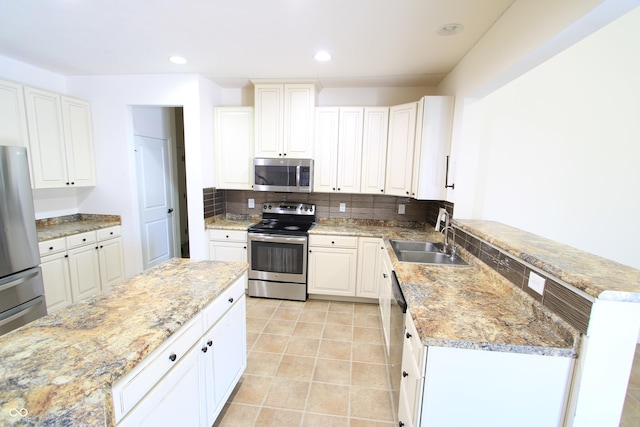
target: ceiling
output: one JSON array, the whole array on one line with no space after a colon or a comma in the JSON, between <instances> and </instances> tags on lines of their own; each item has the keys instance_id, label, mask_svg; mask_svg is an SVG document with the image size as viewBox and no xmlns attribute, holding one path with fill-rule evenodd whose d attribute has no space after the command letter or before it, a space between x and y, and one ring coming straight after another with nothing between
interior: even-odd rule
<instances>
[{"instance_id":1,"label":"ceiling","mask_svg":"<svg viewBox=\"0 0 640 427\"><path fill-rule=\"evenodd\" d=\"M0 0L0 54L64 75L167 73L198 73L225 87L243 87L251 78L318 78L324 87L363 87L436 86L454 67L515 0L143 0ZM463 24L464 30L457 35L441 36L435 32L442 26L451 23ZM312 56L319 50L327 50L333 56L329 62L316 62ZM188 59L185 65L172 64L167 59L174 54Z\"/></svg>"}]
</instances>

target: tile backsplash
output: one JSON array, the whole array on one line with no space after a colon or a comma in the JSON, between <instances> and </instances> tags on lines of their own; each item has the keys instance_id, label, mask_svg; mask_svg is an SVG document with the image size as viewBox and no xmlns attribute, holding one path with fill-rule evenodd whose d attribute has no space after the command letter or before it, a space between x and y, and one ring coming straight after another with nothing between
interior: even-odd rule
<instances>
[{"instance_id":1,"label":"tile backsplash","mask_svg":"<svg viewBox=\"0 0 640 427\"><path fill-rule=\"evenodd\" d=\"M279 201L293 201L311 203L316 205L318 219L343 219L393 221L399 223L405 222L431 222L435 225L435 219L429 221L428 215L434 208L437 216L438 207L447 202L435 201L422 201L409 198L383 195L344 194L332 193L294 193L260 192L237 190L223 190L205 189L204 193L205 201L205 219L209 212L217 212L208 216L217 215L221 213L239 216L261 216L261 206L264 202ZM212 200L215 196L224 199L224 212L218 212L218 202ZM254 199L254 208L248 208L248 199ZM399 215L399 205L404 205L405 213ZM340 212L340 203L345 203L345 212ZM453 205L449 203L451 210Z\"/></svg>"},{"instance_id":2,"label":"tile backsplash","mask_svg":"<svg viewBox=\"0 0 640 427\"><path fill-rule=\"evenodd\" d=\"M203 188L204 214L204 219L226 213L225 200L225 190L217 190L214 188Z\"/></svg>"}]
</instances>

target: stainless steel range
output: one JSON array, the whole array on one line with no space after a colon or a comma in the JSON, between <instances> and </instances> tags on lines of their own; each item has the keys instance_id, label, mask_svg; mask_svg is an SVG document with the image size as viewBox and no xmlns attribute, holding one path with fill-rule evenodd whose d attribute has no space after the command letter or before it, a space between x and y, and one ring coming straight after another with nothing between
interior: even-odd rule
<instances>
[{"instance_id":1,"label":"stainless steel range","mask_svg":"<svg viewBox=\"0 0 640 427\"><path fill-rule=\"evenodd\" d=\"M248 228L249 283L248 294L251 296L305 301L307 297L307 261L308 231L315 223L315 204L284 202L267 202L262 206L263 220L253 225Z\"/></svg>"}]
</instances>

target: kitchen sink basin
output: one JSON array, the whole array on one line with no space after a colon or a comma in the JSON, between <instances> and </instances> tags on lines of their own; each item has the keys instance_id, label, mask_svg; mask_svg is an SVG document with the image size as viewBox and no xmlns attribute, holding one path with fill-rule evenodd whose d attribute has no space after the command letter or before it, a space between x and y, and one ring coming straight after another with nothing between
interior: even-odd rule
<instances>
[{"instance_id":1,"label":"kitchen sink basin","mask_svg":"<svg viewBox=\"0 0 640 427\"><path fill-rule=\"evenodd\" d=\"M392 247L397 257L400 262L421 263L427 264L450 265L468 265L466 262L457 256L452 260L450 256L442 252L443 244L441 243L428 242L410 241L390 240Z\"/></svg>"}]
</instances>

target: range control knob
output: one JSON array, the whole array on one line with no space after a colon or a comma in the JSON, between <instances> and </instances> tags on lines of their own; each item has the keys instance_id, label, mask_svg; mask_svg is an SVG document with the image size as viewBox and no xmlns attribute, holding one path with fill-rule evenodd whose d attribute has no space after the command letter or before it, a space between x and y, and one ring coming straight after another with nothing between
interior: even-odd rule
<instances>
[{"instance_id":1,"label":"range control knob","mask_svg":"<svg viewBox=\"0 0 640 427\"><path fill-rule=\"evenodd\" d=\"M264 204L263 207L263 209L267 209L267 204Z\"/></svg>"}]
</instances>

